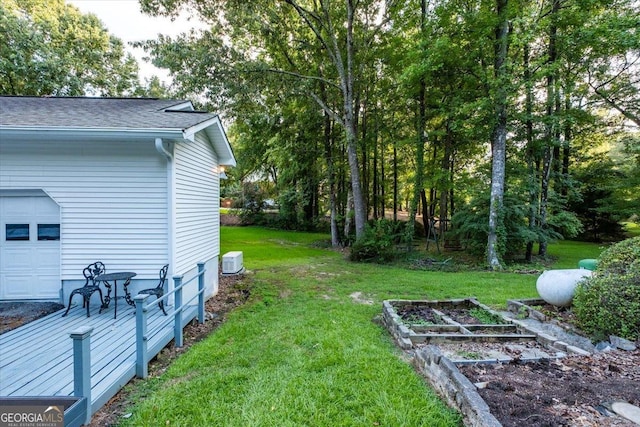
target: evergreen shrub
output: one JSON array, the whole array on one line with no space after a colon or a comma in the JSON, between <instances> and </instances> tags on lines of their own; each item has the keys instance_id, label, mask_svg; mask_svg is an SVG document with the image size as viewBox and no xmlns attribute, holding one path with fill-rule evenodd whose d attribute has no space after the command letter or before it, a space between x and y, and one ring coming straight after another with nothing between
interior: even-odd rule
<instances>
[{"instance_id":1,"label":"evergreen shrub","mask_svg":"<svg viewBox=\"0 0 640 427\"><path fill-rule=\"evenodd\" d=\"M360 262L387 262L395 259L398 254L396 246L402 242L405 234L405 224L399 221L395 221L384 219L380 219L366 224L364 235L352 244L350 255L350 260Z\"/></svg>"},{"instance_id":2,"label":"evergreen shrub","mask_svg":"<svg viewBox=\"0 0 640 427\"><path fill-rule=\"evenodd\" d=\"M579 327L597 340L607 339L611 334L632 340L640 339L640 236L613 245L602 253L599 259L597 268L593 275L580 283L576 290L573 302L573 308Z\"/></svg>"}]
</instances>

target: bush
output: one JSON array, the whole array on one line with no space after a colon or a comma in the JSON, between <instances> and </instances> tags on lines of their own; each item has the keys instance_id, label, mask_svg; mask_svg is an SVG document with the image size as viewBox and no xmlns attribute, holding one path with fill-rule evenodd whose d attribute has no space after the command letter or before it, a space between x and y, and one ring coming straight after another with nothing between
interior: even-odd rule
<instances>
[{"instance_id":1,"label":"bush","mask_svg":"<svg viewBox=\"0 0 640 427\"><path fill-rule=\"evenodd\" d=\"M593 275L584 281L577 287L573 303L578 326L597 340L607 339L610 334L633 340L640 339L640 236L620 242L610 247L601 254L597 268Z\"/></svg>"},{"instance_id":2,"label":"bush","mask_svg":"<svg viewBox=\"0 0 640 427\"><path fill-rule=\"evenodd\" d=\"M452 229L448 234L449 238L459 240L469 253L476 256L486 255L487 243L489 228L489 218L490 198L487 193L483 193L458 209L452 218ZM497 251L500 259L509 258L514 258L522 254L528 241L539 241L544 232L539 229L534 231L530 230L526 222L527 209L525 204L511 195L505 194L502 208L499 213L503 225L497 230L498 238ZM561 237L558 233L550 230L543 236L548 240Z\"/></svg>"},{"instance_id":3,"label":"bush","mask_svg":"<svg viewBox=\"0 0 640 427\"><path fill-rule=\"evenodd\" d=\"M351 245L350 260L360 262L387 262L393 260L397 255L396 245L402 242L405 232L405 224L401 222L388 220L384 219L380 219L367 225L363 236Z\"/></svg>"}]
</instances>

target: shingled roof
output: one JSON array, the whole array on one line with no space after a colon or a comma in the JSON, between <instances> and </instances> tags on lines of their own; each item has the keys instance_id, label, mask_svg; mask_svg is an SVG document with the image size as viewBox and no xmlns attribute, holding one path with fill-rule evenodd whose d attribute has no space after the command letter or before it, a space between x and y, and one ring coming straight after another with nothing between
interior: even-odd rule
<instances>
[{"instance_id":1,"label":"shingled roof","mask_svg":"<svg viewBox=\"0 0 640 427\"><path fill-rule=\"evenodd\" d=\"M23 127L102 129L187 129L217 117L215 114L194 111L190 101L147 98L101 98L67 97L22 97L0 96L0 126Z\"/></svg>"}]
</instances>

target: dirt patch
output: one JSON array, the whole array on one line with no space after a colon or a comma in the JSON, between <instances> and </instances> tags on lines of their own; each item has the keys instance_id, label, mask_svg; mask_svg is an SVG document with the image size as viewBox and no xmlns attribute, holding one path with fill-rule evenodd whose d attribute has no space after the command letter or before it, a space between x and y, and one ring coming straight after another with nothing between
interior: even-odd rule
<instances>
[{"instance_id":1,"label":"dirt patch","mask_svg":"<svg viewBox=\"0 0 640 427\"><path fill-rule=\"evenodd\" d=\"M25 324L60 310L65 307L61 304L50 302L0 302L0 335Z\"/></svg>"},{"instance_id":2,"label":"dirt patch","mask_svg":"<svg viewBox=\"0 0 640 427\"><path fill-rule=\"evenodd\" d=\"M637 426L633 423L613 414L610 409L611 402L622 401L640 407L640 349L629 351L616 350L585 356L554 358L559 352L544 348L534 341L515 344L507 343L478 342L461 344L440 344L440 350L451 360L467 360L462 364L458 364L458 370L473 383L478 385L478 392L491 409L491 413L506 427L513 426L543 427L560 426L582 427ZM570 310L542 306L537 308L556 323L563 326L548 331L549 322L540 323L531 319L526 320L538 323L545 332L555 335L554 331L561 330L565 334L561 339L569 342L567 329L579 332L573 325L574 317ZM434 322L434 316L429 308L417 308L409 310L398 310L399 315L414 322ZM477 323L477 319L466 317L469 313L438 308L443 313L462 324ZM511 362L487 364L473 364L473 360L497 360L501 354L508 354ZM539 361L523 361L525 358L541 358Z\"/></svg>"},{"instance_id":3,"label":"dirt patch","mask_svg":"<svg viewBox=\"0 0 640 427\"><path fill-rule=\"evenodd\" d=\"M512 426L519 427L524 425L532 427L555 426L580 426L584 427L631 426L635 424L620 417L612 417L607 408L614 401L624 401L640 407L640 349L633 352L615 351L590 356L570 357L554 360L543 359L537 362L483 365L459 366L459 370L473 383L480 383L482 388L477 391L489 406L493 415L506 427Z\"/></svg>"},{"instance_id":4,"label":"dirt patch","mask_svg":"<svg viewBox=\"0 0 640 427\"><path fill-rule=\"evenodd\" d=\"M355 292L351 294L350 293L350 297L355 303L367 305L373 305L375 301L366 298L362 292Z\"/></svg>"},{"instance_id":5,"label":"dirt patch","mask_svg":"<svg viewBox=\"0 0 640 427\"><path fill-rule=\"evenodd\" d=\"M148 367L149 377L153 377L161 375L177 357L184 353L194 344L205 338L213 331L224 322L227 313L246 302L250 294L251 278L246 275L241 276L219 276L219 289L216 295L205 302L205 310L207 314L207 319L204 324L199 324L196 319L184 328L183 347L177 348L171 343L165 348L150 362ZM90 427L109 427L117 425L129 406L134 404L127 389L123 389L110 400L92 417ZM134 384L142 380L135 378L129 384Z\"/></svg>"}]
</instances>

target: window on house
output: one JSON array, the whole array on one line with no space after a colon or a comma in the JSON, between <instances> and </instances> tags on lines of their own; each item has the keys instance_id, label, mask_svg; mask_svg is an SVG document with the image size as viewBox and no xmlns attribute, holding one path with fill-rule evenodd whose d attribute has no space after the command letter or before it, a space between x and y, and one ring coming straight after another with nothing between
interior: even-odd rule
<instances>
[{"instance_id":1,"label":"window on house","mask_svg":"<svg viewBox=\"0 0 640 427\"><path fill-rule=\"evenodd\" d=\"M29 224L6 224L6 241L29 241Z\"/></svg>"},{"instance_id":2,"label":"window on house","mask_svg":"<svg viewBox=\"0 0 640 427\"><path fill-rule=\"evenodd\" d=\"M60 224L38 224L38 240L42 241L44 240L49 241L56 240L60 240Z\"/></svg>"}]
</instances>

